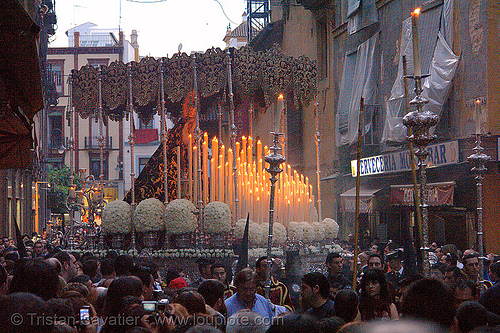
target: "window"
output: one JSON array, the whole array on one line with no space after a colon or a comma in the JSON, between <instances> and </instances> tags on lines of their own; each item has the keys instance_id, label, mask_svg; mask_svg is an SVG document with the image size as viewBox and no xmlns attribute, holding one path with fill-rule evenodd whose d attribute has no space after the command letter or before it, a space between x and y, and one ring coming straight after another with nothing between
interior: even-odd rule
<instances>
[{"instance_id":1,"label":"window","mask_svg":"<svg viewBox=\"0 0 500 333\"><path fill-rule=\"evenodd\" d=\"M102 58L100 59L88 59L88 64L96 68L97 68L101 65L106 66L108 66L109 63L109 59L107 58Z\"/></svg>"},{"instance_id":2,"label":"window","mask_svg":"<svg viewBox=\"0 0 500 333\"><path fill-rule=\"evenodd\" d=\"M317 43L318 63L319 79L322 80L328 77L328 51L327 24L325 20L316 20L317 28Z\"/></svg>"},{"instance_id":3,"label":"window","mask_svg":"<svg viewBox=\"0 0 500 333\"><path fill-rule=\"evenodd\" d=\"M55 61L49 61L48 64L48 75L49 73L51 79L54 83L56 90L59 95L63 95L64 73L64 61L62 60L57 60Z\"/></svg>"},{"instance_id":4,"label":"window","mask_svg":"<svg viewBox=\"0 0 500 333\"><path fill-rule=\"evenodd\" d=\"M151 119L148 123L144 123L140 118L139 120L139 129L154 129L154 119Z\"/></svg>"},{"instance_id":5,"label":"window","mask_svg":"<svg viewBox=\"0 0 500 333\"><path fill-rule=\"evenodd\" d=\"M63 138L63 126L62 128L63 120L62 115L59 113L55 114L48 114L49 136L49 147L52 149L58 149L62 147L64 142Z\"/></svg>"},{"instance_id":6,"label":"window","mask_svg":"<svg viewBox=\"0 0 500 333\"><path fill-rule=\"evenodd\" d=\"M99 155L93 155L90 159L90 170L91 174L95 177L96 181L100 179L100 162ZM109 167L108 158L107 156L104 156L103 165L103 170L104 180L107 180L109 176L109 170L108 172Z\"/></svg>"},{"instance_id":7,"label":"window","mask_svg":"<svg viewBox=\"0 0 500 333\"><path fill-rule=\"evenodd\" d=\"M139 165L138 170L139 168L139 173L142 172L142 171L147 164L149 160L149 158L145 157L147 158L140 158L138 159Z\"/></svg>"}]
</instances>

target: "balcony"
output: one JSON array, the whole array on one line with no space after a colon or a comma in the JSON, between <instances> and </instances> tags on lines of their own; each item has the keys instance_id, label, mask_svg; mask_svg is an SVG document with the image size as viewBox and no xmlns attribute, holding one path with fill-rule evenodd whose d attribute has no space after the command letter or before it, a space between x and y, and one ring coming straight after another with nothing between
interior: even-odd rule
<instances>
[{"instance_id":1,"label":"balcony","mask_svg":"<svg viewBox=\"0 0 500 333\"><path fill-rule=\"evenodd\" d=\"M135 139L135 143L141 145L141 144L145 145L146 144L157 143L159 139L158 129L136 129L134 133Z\"/></svg>"},{"instance_id":2,"label":"balcony","mask_svg":"<svg viewBox=\"0 0 500 333\"><path fill-rule=\"evenodd\" d=\"M99 144L99 137L97 136L86 136L84 140L84 145L85 149L89 149L92 150L96 149L100 149ZM104 140L104 147L102 147L106 150L112 150L113 148L113 142L112 137L105 137Z\"/></svg>"}]
</instances>

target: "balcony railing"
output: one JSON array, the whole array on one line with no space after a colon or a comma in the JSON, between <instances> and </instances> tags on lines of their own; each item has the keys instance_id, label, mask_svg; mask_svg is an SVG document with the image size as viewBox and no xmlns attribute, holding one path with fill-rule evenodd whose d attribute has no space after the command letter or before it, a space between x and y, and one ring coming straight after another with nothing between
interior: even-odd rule
<instances>
[{"instance_id":1,"label":"balcony railing","mask_svg":"<svg viewBox=\"0 0 500 333\"><path fill-rule=\"evenodd\" d=\"M99 149L99 137L97 136L90 136L92 137L87 136L89 137L85 137L84 143L85 147L85 149ZM112 148L113 146L112 137L105 137L104 140L104 149L114 149Z\"/></svg>"}]
</instances>

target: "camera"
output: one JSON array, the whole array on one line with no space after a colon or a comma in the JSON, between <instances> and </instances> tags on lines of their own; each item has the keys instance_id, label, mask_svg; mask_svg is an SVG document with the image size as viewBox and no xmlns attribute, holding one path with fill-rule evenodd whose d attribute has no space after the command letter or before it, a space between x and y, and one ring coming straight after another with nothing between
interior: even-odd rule
<instances>
[{"instance_id":1,"label":"camera","mask_svg":"<svg viewBox=\"0 0 500 333\"><path fill-rule=\"evenodd\" d=\"M90 307L88 306L82 306L84 307L80 308L80 317L79 319L80 325L85 326L89 325L90 323Z\"/></svg>"},{"instance_id":2,"label":"camera","mask_svg":"<svg viewBox=\"0 0 500 333\"><path fill-rule=\"evenodd\" d=\"M157 310L157 302L155 301L142 301L143 309L147 314L152 314L156 312Z\"/></svg>"}]
</instances>

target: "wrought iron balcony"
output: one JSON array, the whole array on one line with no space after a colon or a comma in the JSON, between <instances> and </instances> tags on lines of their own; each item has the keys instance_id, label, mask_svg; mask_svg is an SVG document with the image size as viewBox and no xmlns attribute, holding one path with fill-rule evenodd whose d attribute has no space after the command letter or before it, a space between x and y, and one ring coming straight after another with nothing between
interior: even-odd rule
<instances>
[{"instance_id":1,"label":"wrought iron balcony","mask_svg":"<svg viewBox=\"0 0 500 333\"><path fill-rule=\"evenodd\" d=\"M84 142L85 149L99 149L99 137L97 136L89 136L85 137ZM113 142L112 137L105 137L104 140L104 146L103 148L107 150L112 150L113 148Z\"/></svg>"}]
</instances>

